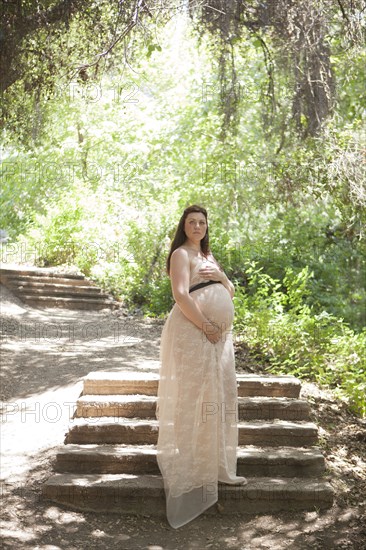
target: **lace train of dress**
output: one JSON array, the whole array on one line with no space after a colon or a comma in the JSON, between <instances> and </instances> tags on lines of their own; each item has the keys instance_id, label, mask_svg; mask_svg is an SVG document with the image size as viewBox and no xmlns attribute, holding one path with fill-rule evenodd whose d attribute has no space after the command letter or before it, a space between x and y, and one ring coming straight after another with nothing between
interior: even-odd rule
<instances>
[{"instance_id":1,"label":"lace train of dress","mask_svg":"<svg viewBox=\"0 0 366 550\"><path fill-rule=\"evenodd\" d=\"M159 422L159 431L157 447L157 460L164 482L167 518L172 527L177 528L189 522L218 501L218 481L233 484L245 483L245 478L236 475L236 456L238 441L237 410L237 390L233 344L231 331L234 311L231 296L222 284L214 284L194 291L191 295L197 302L206 318L219 324L224 329L219 343L211 344L202 331L185 317L176 303L173 307L162 330L160 353L160 375L156 416ZM191 273L190 286L202 281L196 271L203 260L198 260Z\"/></svg>"}]
</instances>

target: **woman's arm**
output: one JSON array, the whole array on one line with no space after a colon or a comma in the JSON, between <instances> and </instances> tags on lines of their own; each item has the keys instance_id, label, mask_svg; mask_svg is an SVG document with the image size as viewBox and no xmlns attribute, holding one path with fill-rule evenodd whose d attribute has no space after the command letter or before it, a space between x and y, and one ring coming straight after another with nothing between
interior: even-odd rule
<instances>
[{"instance_id":1,"label":"woman's arm","mask_svg":"<svg viewBox=\"0 0 366 550\"><path fill-rule=\"evenodd\" d=\"M232 299L234 296L235 292L235 288L232 282L231 282L223 271L221 271L222 275L221 283L223 284L228 291Z\"/></svg>"},{"instance_id":2,"label":"woman's arm","mask_svg":"<svg viewBox=\"0 0 366 550\"><path fill-rule=\"evenodd\" d=\"M194 324L205 333L210 342L215 343L220 339L221 331L204 316L196 302L192 298L189 293L190 265L188 253L186 250L179 248L174 251L171 257L170 270L170 274L173 297L184 315Z\"/></svg>"}]
</instances>

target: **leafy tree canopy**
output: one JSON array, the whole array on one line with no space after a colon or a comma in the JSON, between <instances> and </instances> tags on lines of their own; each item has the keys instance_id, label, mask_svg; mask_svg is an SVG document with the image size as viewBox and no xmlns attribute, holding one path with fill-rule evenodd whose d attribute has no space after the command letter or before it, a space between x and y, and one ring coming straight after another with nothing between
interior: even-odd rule
<instances>
[{"instance_id":1,"label":"leafy tree canopy","mask_svg":"<svg viewBox=\"0 0 366 550\"><path fill-rule=\"evenodd\" d=\"M149 55L159 47L154 38L157 28L181 12L189 13L199 37L210 35L212 56L217 62L217 73L221 86L225 89L220 106L223 114L221 138L225 139L228 130L236 133L240 116L238 78L240 70L235 60L244 38L249 36L262 53L267 73L267 82L262 94L265 122L272 123L278 110L279 99L276 93L276 81L282 73L286 73L291 101L291 119L302 137L316 135L326 119L333 111L336 98L336 80L332 63L332 56L359 46L363 39L365 8L362 0L270 0L266 2L255 0L213 0L208 3L200 0L91 0L3 0L0 58L1 88L3 99L3 123L6 138L17 136L20 143L28 144L38 138L46 116L48 99L75 78L84 83L100 80L102 73L127 64L133 66L137 54L143 49Z\"/></svg>"}]
</instances>

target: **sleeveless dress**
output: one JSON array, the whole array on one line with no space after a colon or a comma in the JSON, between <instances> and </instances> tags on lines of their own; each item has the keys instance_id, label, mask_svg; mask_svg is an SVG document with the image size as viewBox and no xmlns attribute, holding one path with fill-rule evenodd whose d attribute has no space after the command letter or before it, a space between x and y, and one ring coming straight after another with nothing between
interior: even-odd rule
<instances>
[{"instance_id":1,"label":"sleeveless dress","mask_svg":"<svg viewBox=\"0 0 366 550\"><path fill-rule=\"evenodd\" d=\"M238 419L237 390L232 331L234 309L230 294L222 284L218 283L194 291L189 295L196 301L206 318L219 324L223 330L222 338L215 344L211 344L203 332L185 317L176 303L171 310L164 325L161 338L158 396L156 414L159 426L157 449L157 460L164 483L167 519L172 527L177 528L192 520L218 501L218 481L230 484L246 483L246 479L236 475L236 456L238 441ZM207 260L203 258L193 258L190 275L190 287L206 280L200 277L198 270Z\"/></svg>"}]
</instances>

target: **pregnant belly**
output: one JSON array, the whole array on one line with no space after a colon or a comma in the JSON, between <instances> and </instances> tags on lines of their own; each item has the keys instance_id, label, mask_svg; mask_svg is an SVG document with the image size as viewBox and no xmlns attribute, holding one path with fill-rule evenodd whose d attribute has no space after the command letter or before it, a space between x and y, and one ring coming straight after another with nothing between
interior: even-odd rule
<instances>
[{"instance_id":1,"label":"pregnant belly","mask_svg":"<svg viewBox=\"0 0 366 550\"><path fill-rule=\"evenodd\" d=\"M222 284L218 283L197 290L191 293L191 297L197 302L202 312L208 319L221 325L224 324L223 330L230 330L232 325L234 314L234 307L229 293Z\"/></svg>"}]
</instances>

